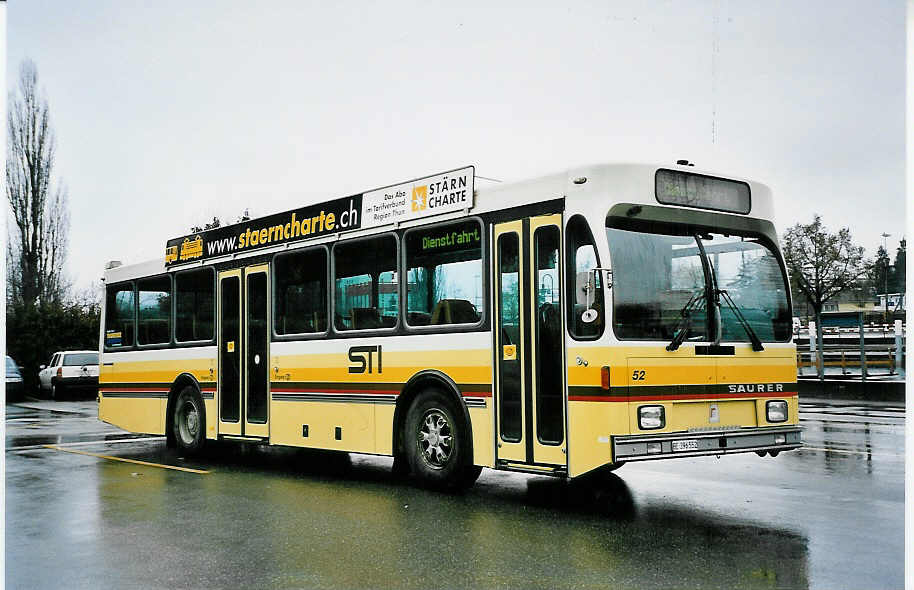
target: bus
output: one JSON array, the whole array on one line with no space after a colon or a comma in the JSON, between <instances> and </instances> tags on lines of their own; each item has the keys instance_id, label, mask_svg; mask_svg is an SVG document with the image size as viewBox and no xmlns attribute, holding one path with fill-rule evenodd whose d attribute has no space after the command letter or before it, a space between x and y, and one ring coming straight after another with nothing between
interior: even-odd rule
<instances>
[{"instance_id":1,"label":"bus","mask_svg":"<svg viewBox=\"0 0 914 590\"><path fill-rule=\"evenodd\" d=\"M473 165L166 241L164 258L132 265L107 264L100 344L99 419L128 431L166 436L167 445L189 454L216 440L393 456L393 468L430 487L454 489L471 486L484 468L575 478L598 470L611 471L628 462L752 452L770 456L801 447L789 284L774 225L771 191L761 183L697 170L690 163L671 165L601 163L521 182L478 186Z\"/></svg>"}]
</instances>

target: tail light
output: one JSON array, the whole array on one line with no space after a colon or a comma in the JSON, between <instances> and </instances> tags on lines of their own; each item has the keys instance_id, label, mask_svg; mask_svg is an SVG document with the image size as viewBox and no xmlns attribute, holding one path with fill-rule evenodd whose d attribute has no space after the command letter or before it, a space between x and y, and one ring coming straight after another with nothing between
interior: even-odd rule
<instances>
[{"instance_id":1,"label":"tail light","mask_svg":"<svg viewBox=\"0 0 914 590\"><path fill-rule=\"evenodd\" d=\"M58 378L61 378L62 376L62 367L58 367L56 374Z\"/></svg>"}]
</instances>

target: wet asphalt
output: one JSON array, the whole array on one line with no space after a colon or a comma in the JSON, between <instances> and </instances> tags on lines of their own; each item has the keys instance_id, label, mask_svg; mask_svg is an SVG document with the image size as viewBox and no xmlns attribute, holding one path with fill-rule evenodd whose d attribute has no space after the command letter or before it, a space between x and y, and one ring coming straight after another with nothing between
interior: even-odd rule
<instances>
[{"instance_id":1,"label":"wet asphalt","mask_svg":"<svg viewBox=\"0 0 914 590\"><path fill-rule=\"evenodd\" d=\"M162 438L130 435L97 420L95 401L22 403L6 405L6 588L877 588L902 588L904 571L904 408L896 405L829 402L805 398L800 408L806 448L771 458L753 454L628 464L615 473L568 482L543 477L485 470L476 485L464 495L449 495L423 490L391 476L389 458L219 444L210 446L202 457L189 459L167 449ZM157 465L177 466L206 472L168 470ZM121 462L94 455L124 458L151 464Z\"/></svg>"}]
</instances>

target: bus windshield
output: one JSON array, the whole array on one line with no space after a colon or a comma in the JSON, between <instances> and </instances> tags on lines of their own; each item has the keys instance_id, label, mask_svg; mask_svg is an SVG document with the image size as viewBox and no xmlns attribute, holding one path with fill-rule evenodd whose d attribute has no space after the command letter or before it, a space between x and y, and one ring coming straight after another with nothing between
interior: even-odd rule
<instances>
[{"instance_id":1,"label":"bus windshield","mask_svg":"<svg viewBox=\"0 0 914 590\"><path fill-rule=\"evenodd\" d=\"M712 232L692 235L674 235L607 228L613 274L613 327L618 338L630 340L672 340L690 299L711 283L719 290L726 291L751 328L762 342L788 341L791 335L791 319L787 295L786 279L777 258L767 243L758 236L725 234ZM721 304L721 340L727 342L748 342L750 337L733 308ZM694 309L683 340L712 341L716 328L710 324L712 316L704 308ZM714 283L709 282L708 272L714 272Z\"/></svg>"}]
</instances>

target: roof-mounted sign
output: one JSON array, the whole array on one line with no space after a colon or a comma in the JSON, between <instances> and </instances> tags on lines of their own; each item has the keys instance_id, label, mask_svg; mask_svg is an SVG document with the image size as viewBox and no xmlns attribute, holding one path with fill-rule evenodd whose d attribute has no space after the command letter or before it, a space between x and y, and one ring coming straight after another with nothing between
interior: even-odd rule
<instances>
[{"instance_id":1,"label":"roof-mounted sign","mask_svg":"<svg viewBox=\"0 0 914 590\"><path fill-rule=\"evenodd\" d=\"M330 201L169 240L166 245L164 265L169 266L257 250L281 244L295 242L330 234L397 223L472 208L474 203L474 166L458 169Z\"/></svg>"},{"instance_id":2,"label":"roof-mounted sign","mask_svg":"<svg viewBox=\"0 0 914 590\"><path fill-rule=\"evenodd\" d=\"M468 209L473 206L474 166L463 168L363 193L362 198L363 228L402 222L424 217Z\"/></svg>"},{"instance_id":3,"label":"roof-mounted sign","mask_svg":"<svg viewBox=\"0 0 914 590\"><path fill-rule=\"evenodd\" d=\"M661 169L655 172L655 193L658 203L745 214L751 211L751 194L749 185L744 182L675 170Z\"/></svg>"}]
</instances>

